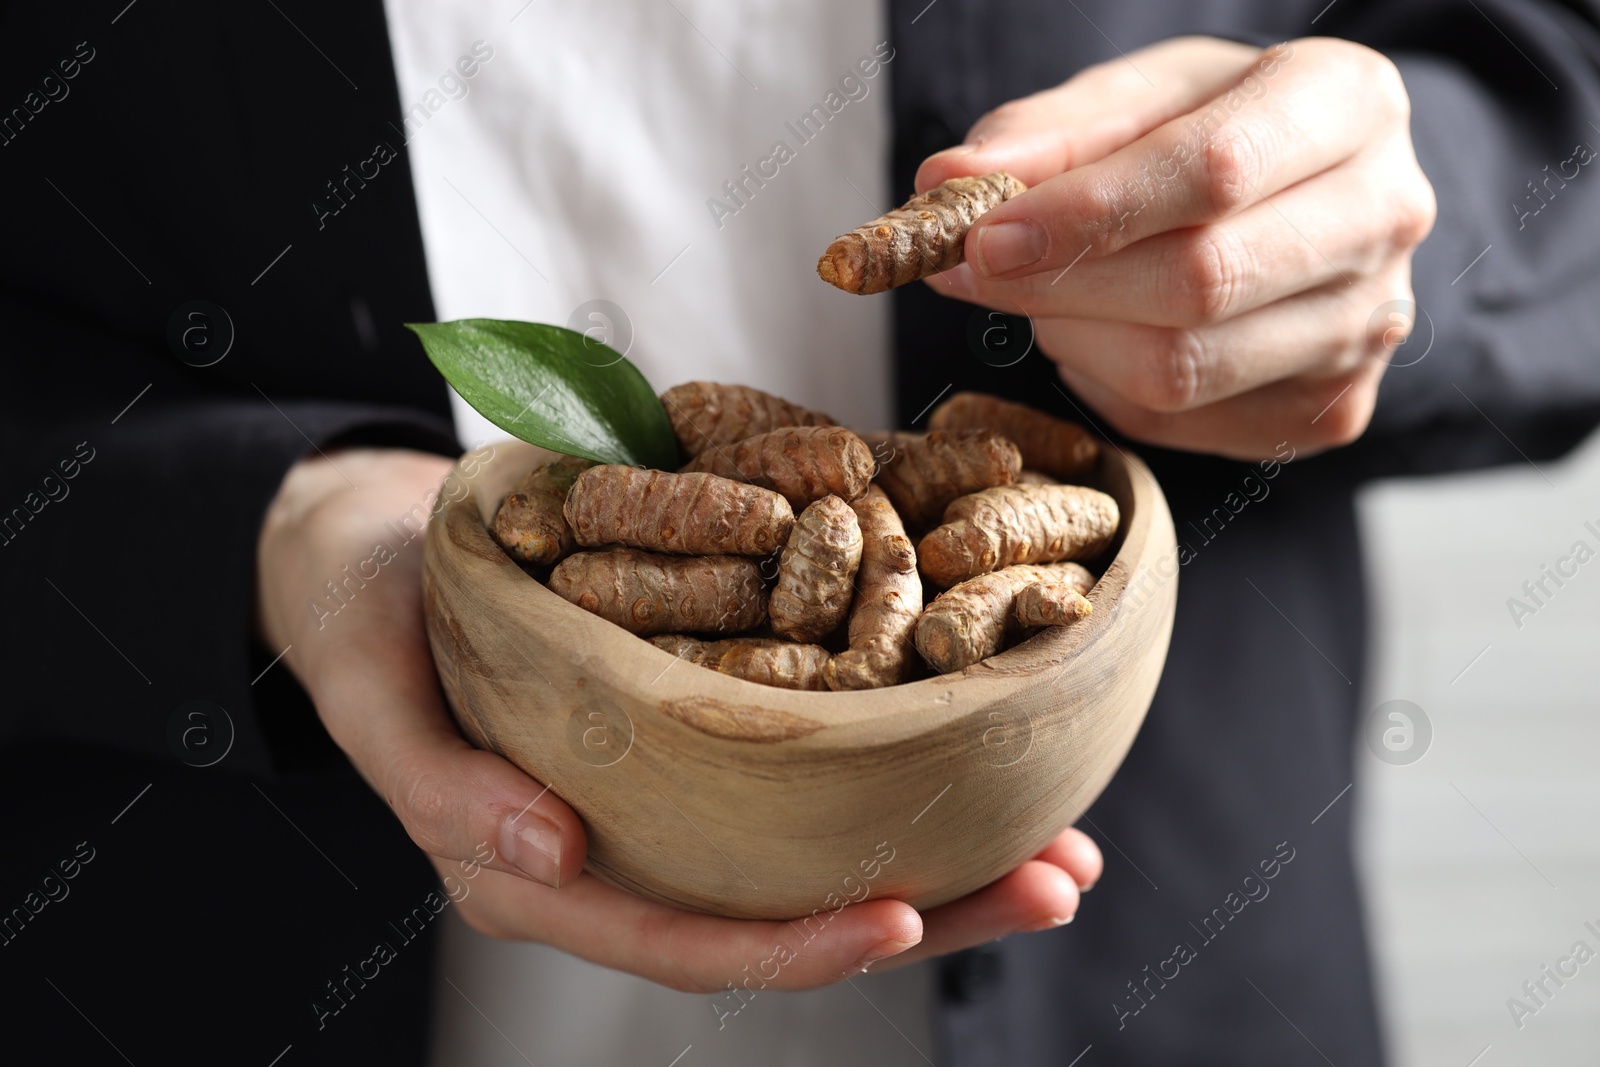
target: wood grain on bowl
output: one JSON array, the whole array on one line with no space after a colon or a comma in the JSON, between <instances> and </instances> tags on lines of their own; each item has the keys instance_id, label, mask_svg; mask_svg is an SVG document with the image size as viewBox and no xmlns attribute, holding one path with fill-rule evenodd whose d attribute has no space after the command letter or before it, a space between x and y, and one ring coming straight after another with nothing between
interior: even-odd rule
<instances>
[{"instance_id":1,"label":"wood grain on bowl","mask_svg":"<svg viewBox=\"0 0 1600 1067\"><path fill-rule=\"evenodd\" d=\"M925 909L978 889L1036 853L1096 799L1124 757L1151 701L1164 662L1176 598L1177 549L1170 513L1147 467L1115 449L1103 452L1092 483L1116 499L1124 516L1113 557L1089 597L1094 613L1074 626L1052 628L960 673L861 692L801 692L760 685L693 666L556 596L517 566L486 530L503 495L549 452L507 441L468 480L473 494L443 507L427 540L424 580L428 634L445 691L461 729L474 743L501 754L544 783L583 816L589 836L588 870L615 885L677 906L739 918L796 918L870 896L895 897ZM1124 596L1138 574L1139 596Z\"/></svg>"}]
</instances>

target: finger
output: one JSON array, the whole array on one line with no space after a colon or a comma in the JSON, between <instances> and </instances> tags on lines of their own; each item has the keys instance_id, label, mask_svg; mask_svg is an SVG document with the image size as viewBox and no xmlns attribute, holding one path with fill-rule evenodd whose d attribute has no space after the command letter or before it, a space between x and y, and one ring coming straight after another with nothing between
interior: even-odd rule
<instances>
[{"instance_id":1,"label":"finger","mask_svg":"<svg viewBox=\"0 0 1600 1067\"><path fill-rule=\"evenodd\" d=\"M1365 431L1375 404L1378 382L1387 364L1381 359L1368 359L1348 374L1331 378L1296 378L1275 382L1254 391L1194 410L1176 413L1158 413L1131 404L1122 397L1069 370L1062 369L1061 376L1073 390L1126 437L1149 444L1252 461L1281 456L1280 447L1286 445L1301 457L1353 442Z\"/></svg>"},{"instance_id":2,"label":"finger","mask_svg":"<svg viewBox=\"0 0 1600 1067\"><path fill-rule=\"evenodd\" d=\"M735 920L682 911L615 889L587 873L559 891L490 874L484 874L463 904L463 918L489 936L538 940L601 965L628 972L684 992L715 992L733 986L751 989L806 989L828 984L916 945L924 934L922 918L902 901L869 899L789 921Z\"/></svg>"},{"instance_id":3,"label":"finger","mask_svg":"<svg viewBox=\"0 0 1600 1067\"><path fill-rule=\"evenodd\" d=\"M399 818L413 841L432 856L475 863L553 886L562 886L576 878L585 861L586 839L580 818L552 791L495 754L473 748L454 727L432 673L390 671L375 683L371 672L352 670L346 682L333 682L317 695L320 702L331 702L337 710L323 715L335 739Z\"/></svg>"},{"instance_id":4,"label":"finger","mask_svg":"<svg viewBox=\"0 0 1600 1067\"><path fill-rule=\"evenodd\" d=\"M1068 873L1081 892L1085 892L1096 884L1103 871L1103 857L1097 845L1089 836L1074 828L1069 828L1050 842L1034 859L1056 865Z\"/></svg>"},{"instance_id":5,"label":"finger","mask_svg":"<svg viewBox=\"0 0 1600 1067\"><path fill-rule=\"evenodd\" d=\"M1030 860L990 885L966 897L923 913L924 937L917 946L880 963L874 970L884 970L934 956L942 955L1016 933L1050 929L1070 922L1078 909L1079 891L1070 874L1054 863Z\"/></svg>"},{"instance_id":6,"label":"finger","mask_svg":"<svg viewBox=\"0 0 1600 1067\"><path fill-rule=\"evenodd\" d=\"M985 215L966 237L965 257L983 277L1011 277L1026 273L1061 270L1081 254L1105 257L1153 234L1227 218L1259 200L1350 158L1373 136L1374 129L1398 123L1407 112L1405 90L1390 62L1358 45L1302 41L1264 54L1274 65L1268 76L1251 69L1239 86L1096 163L1064 173L1022 193ZM1362 55L1359 63L1345 53Z\"/></svg>"},{"instance_id":7,"label":"finger","mask_svg":"<svg viewBox=\"0 0 1600 1067\"><path fill-rule=\"evenodd\" d=\"M1013 280L983 278L972 271L950 271L934 291L1005 310L1018 309L1034 317L1057 316L1179 327L1216 323L1335 281L1346 282L1372 275L1420 242L1432 226L1435 200L1407 145L1399 141L1293 186L1225 220L1153 235L1103 259L1089 254L1063 271L1027 274Z\"/></svg>"},{"instance_id":8,"label":"finger","mask_svg":"<svg viewBox=\"0 0 1600 1067\"><path fill-rule=\"evenodd\" d=\"M970 128L962 145L931 155L918 170L915 185L919 193L950 178L1008 171L1030 186L1077 166L1092 162L1135 140L1166 121L1186 113L1235 83L1255 60L1257 48L1207 37L1184 37L1165 41L1122 58L1089 67L1059 86L1007 103L983 116Z\"/></svg>"},{"instance_id":9,"label":"finger","mask_svg":"<svg viewBox=\"0 0 1600 1067\"><path fill-rule=\"evenodd\" d=\"M1267 384L1304 375L1329 377L1346 374L1367 358L1383 354L1389 321L1371 322L1374 311L1389 300L1409 299L1408 272L1403 265L1390 272L1392 277L1348 285L1342 280L1215 325L1191 327L1159 327L1081 319L1041 319L1034 322L1036 343L1050 358L1134 406L1156 413L1184 413L1251 392Z\"/></svg>"}]
</instances>

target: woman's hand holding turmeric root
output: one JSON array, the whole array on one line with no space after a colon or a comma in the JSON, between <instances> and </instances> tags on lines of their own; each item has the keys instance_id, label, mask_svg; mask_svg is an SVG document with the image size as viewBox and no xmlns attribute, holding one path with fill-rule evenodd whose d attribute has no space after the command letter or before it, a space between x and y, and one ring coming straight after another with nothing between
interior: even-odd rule
<instances>
[{"instance_id":1,"label":"woman's hand holding turmeric root","mask_svg":"<svg viewBox=\"0 0 1600 1067\"><path fill-rule=\"evenodd\" d=\"M1209 38L1180 37L1086 70L1060 86L1004 105L979 120L963 145L929 157L916 176L919 192L952 178L1010 172L1029 188L984 215L965 237L965 264L925 281L934 291L1032 318L1037 343L1076 392L1125 435L1154 444L1255 460L1287 438L1303 449L1336 447L1360 436L1370 419L1380 378L1402 331L1374 310L1392 300L1411 300L1410 257L1435 220L1435 197L1412 152L1407 91L1391 61L1349 41L1310 37L1262 50Z\"/></svg>"},{"instance_id":2,"label":"woman's hand holding turmeric root","mask_svg":"<svg viewBox=\"0 0 1600 1067\"><path fill-rule=\"evenodd\" d=\"M291 669L310 693L326 730L443 874L471 888L456 904L468 925L492 937L542 941L585 959L682 990L719 991L784 944L797 951L769 987L797 989L826 985L876 960L908 962L1067 920L1077 909L1079 888L1097 881L1103 862L1092 840L1068 829L1033 860L973 895L921 914L902 901L870 898L844 909L809 944L791 923L734 920L687 913L633 896L583 872L587 843L581 822L565 802L501 757L472 747L458 732L444 703L424 632L421 579L422 532L401 543L397 529L420 530L451 466L447 459L397 450L351 449L297 463L284 480L261 528L257 551L258 631L271 649L289 648L274 670ZM338 613L309 611L307 604L327 600L329 581L345 591ZM359 577L379 541L391 545L375 576Z\"/></svg>"}]
</instances>

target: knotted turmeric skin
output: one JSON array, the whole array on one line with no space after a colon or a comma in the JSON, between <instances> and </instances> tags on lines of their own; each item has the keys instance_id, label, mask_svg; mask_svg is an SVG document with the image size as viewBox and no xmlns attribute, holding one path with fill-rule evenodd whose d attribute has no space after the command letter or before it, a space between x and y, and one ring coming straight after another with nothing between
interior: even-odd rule
<instances>
[{"instance_id":1,"label":"knotted turmeric skin","mask_svg":"<svg viewBox=\"0 0 1600 1067\"><path fill-rule=\"evenodd\" d=\"M666 556L619 547L608 551L574 553L557 565L547 583L553 592L578 606L640 636L672 632L735 633L756 628L766 617L767 598L757 562L737 556Z\"/></svg>"},{"instance_id":2,"label":"knotted turmeric skin","mask_svg":"<svg viewBox=\"0 0 1600 1067\"><path fill-rule=\"evenodd\" d=\"M561 457L533 470L505 497L497 511L493 525L493 536L506 552L520 561L539 565L552 564L572 551L575 544L572 532L564 517L563 508L571 486L582 471L594 465L590 460L574 457Z\"/></svg>"},{"instance_id":3,"label":"knotted turmeric skin","mask_svg":"<svg viewBox=\"0 0 1600 1067\"><path fill-rule=\"evenodd\" d=\"M799 642L814 642L836 629L849 612L855 579L862 556L863 544L861 529L855 512L838 496L827 496L807 506L797 519L780 558L776 583L768 606L773 632Z\"/></svg>"},{"instance_id":4,"label":"knotted turmeric skin","mask_svg":"<svg viewBox=\"0 0 1600 1067\"><path fill-rule=\"evenodd\" d=\"M615 465L592 467L579 475L567 497L564 514L578 544L591 547L616 544L673 554L767 556L786 541L794 520L792 508L781 495L762 488L704 473L679 474Z\"/></svg>"},{"instance_id":5,"label":"knotted turmeric skin","mask_svg":"<svg viewBox=\"0 0 1600 1067\"><path fill-rule=\"evenodd\" d=\"M1094 584L1094 578L1086 569L1075 563L1060 563L1048 568L1055 573L1048 579L1036 581L1020 590L1016 595L1014 611L1017 624L1026 628L1069 625L1092 614L1093 608L1087 597Z\"/></svg>"},{"instance_id":6,"label":"knotted turmeric skin","mask_svg":"<svg viewBox=\"0 0 1600 1067\"><path fill-rule=\"evenodd\" d=\"M1095 468L1101 447L1085 428L1028 406L981 393L964 392L956 394L937 407L929 417L930 430L995 429L1017 444L1025 467L1056 479L1070 482L1078 480Z\"/></svg>"},{"instance_id":7,"label":"knotted turmeric skin","mask_svg":"<svg viewBox=\"0 0 1600 1067\"><path fill-rule=\"evenodd\" d=\"M752 436L787 426L830 426L836 423L829 416L799 406L753 387L696 381L675 386L662 393L660 397L684 455L692 458L709 448L731 444Z\"/></svg>"},{"instance_id":8,"label":"knotted turmeric skin","mask_svg":"<svg viewBox=\"0 0 1600 1067\"><path fill-rule=\"evenodd\" d=\"M818 276L846 293L875 294L950 269L963 262L965 237L974 223L984 214L1026 189L1023 183L1008 173L999 172L977 177L954 178L910 199L901 207L836 239L818 261Z\"/></svg>"},{"instance_id":9,"label":"knotted turmeric skin","mask_svg":"<svg viewBox=\"0 0 1600 1067\"><path fill-rule=\"evenodd\" d=\"M993 430L937 431L925 434L905 433L870 434L863 437L879 460L879 470L873 481L884 490L903 522L912 529L924 529L938 521L946 508L957 498L988 488L1013 484L1021 473L1021 459L1017 446Z\"/></svg>"},{"instance_id":10,"label":"knotted turmeric skin","mask_svg":"<svg viewBox=\"0 0 1600 1067\"><path fill-rule=\"evenodd\" d=\"M863 542L862 561L856 577L857 590L848 621L849 649L836 655L824 669L824 679L830 690L856 690L892 685L904 681L915 662L911 636L922 609L922 584L918 575L915 551L894 508L882 490L872 485L861 499L850 504L859 521Z\"/></svg>"},{"instance_id":11,"label":"knotted turmeric skin","mask_svg":"<svg viewBox=\"0 0 1600 1067\"><path fill-rule=\"evenodd\" d=\"M760 486L783 495L796 511L830 494L848 501L859 497L872 477L874 462L872 452L861 438L845 427L786 427L753 436L736 443L707 448L682 469L687 472L703 472Z\"/></svg>"},{"instance_id":12,"label":"knotted turmeric skin","mask_svg":"<svg viewBox=\"0 0 1600 1067\"><path fill-rule=\"evenodd\" d=\"M1060 585L1076 595L1087 572L1075 564L1015 565L966 580L940 594L924 611L915 626L915 646L930 666L940 674L957 672L1001 651L1010 639L1021 636L1026 628L1018 622L1015 610L1018 595L1039 585Z\"/></svg>"},{"instance_id":13,"label":"knotted turmeric skin","mask_svg":"<svg viewBox=\"0 0 1600 1067\"><path fill-rule=\"evenodd\" d=\"M652 644L695 665L761 684L800 690L824 690L823 668L829 659L829 651L819 646L772 638L748 637L706 641L683 635L673 634L650 638Z\"/></svg>"},{"instance_id":14,"label":"knotted turmeric skin","mask_svg":"<svg viewBox=\"0 0 1600 1067\"><path fill-rule=\"evenodd\" d=\"M925 536L916 550L923 574L935 584L946 587L984 573L1017 564L1054 562L1069 559L1091 559L1105 550L1117 532L1120 516L1116 501L1107 494L1081 486L1024 485L992 488L957 499L945 510L944 523Z\"/></svg>"}]
</instances>

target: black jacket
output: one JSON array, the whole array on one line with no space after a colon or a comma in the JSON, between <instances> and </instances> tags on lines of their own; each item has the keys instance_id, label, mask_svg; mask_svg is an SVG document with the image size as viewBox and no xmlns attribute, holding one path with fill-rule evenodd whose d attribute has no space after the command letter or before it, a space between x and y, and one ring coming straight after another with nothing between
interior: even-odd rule
<instances>
[{"instance_id":1,"label":"black jacket","mask_svg":"<svg viewBox=\"0 0 1600 1067\"><path fill-rule=\"evenodd\" d=\"M319 1030L309 1002L429 891L431 870L325 737L302 693L250 636L255 530L283 472L311 446L341 438L450 451L446 390L400 323L433 318L381 2L228 4L111 0L80 5L7 5L0 19L0 337L4 337L0 560L7 693L0 714L0 794L11 817L0 888L0 1011L8 1050L46 1044L65 1062L115 1062L109 1043L135 1062L268 1062L290 1044L294 1062L418 1062L430 947L419 937L351 1007ZM1092 1064L1317 1063L1381 1060L1350 859L1348 794L1311 822L1348 784L1363 657L1363 598L1351 493L1366 478L1550 458L1571 448L1600 417L1598 193L1580 176L1532 217L1526 184L1600 136L1600 37L1593 3L1433 0L1273 2L1043 4L1034 0L892 0L893 184L904 192L921 157L952 142L986 109L1161 38L1199 32L1263 42L1321 32L1363 40L1396 58L1412 91L1417 152L1440 197L1439 225L1416 257L1416 290L1434 335L1426 359L1388 374L1373 429L1356 447L1291 462L1247 493L1248 465L1145 448L1190 548L1170 662L1150 718L1123 771L1083 823L1107 853L1107 873L1073 927L955 956L942 967L944 1063L1068 1063L1092 1043ZM970 311L913 286L895 296L898 408L907 422L947 386L1003 392L1083 418L1037 352L1004 369L977 358L965 340ZM323 219L313 202L381 145L400 151L336 218ZM233 725L232 749L207 768L174 739L196 721L224 730L216 706ZM1243 877L1275 862L1270 896L1233 912Z\"/></svg>"}]
</instances>

